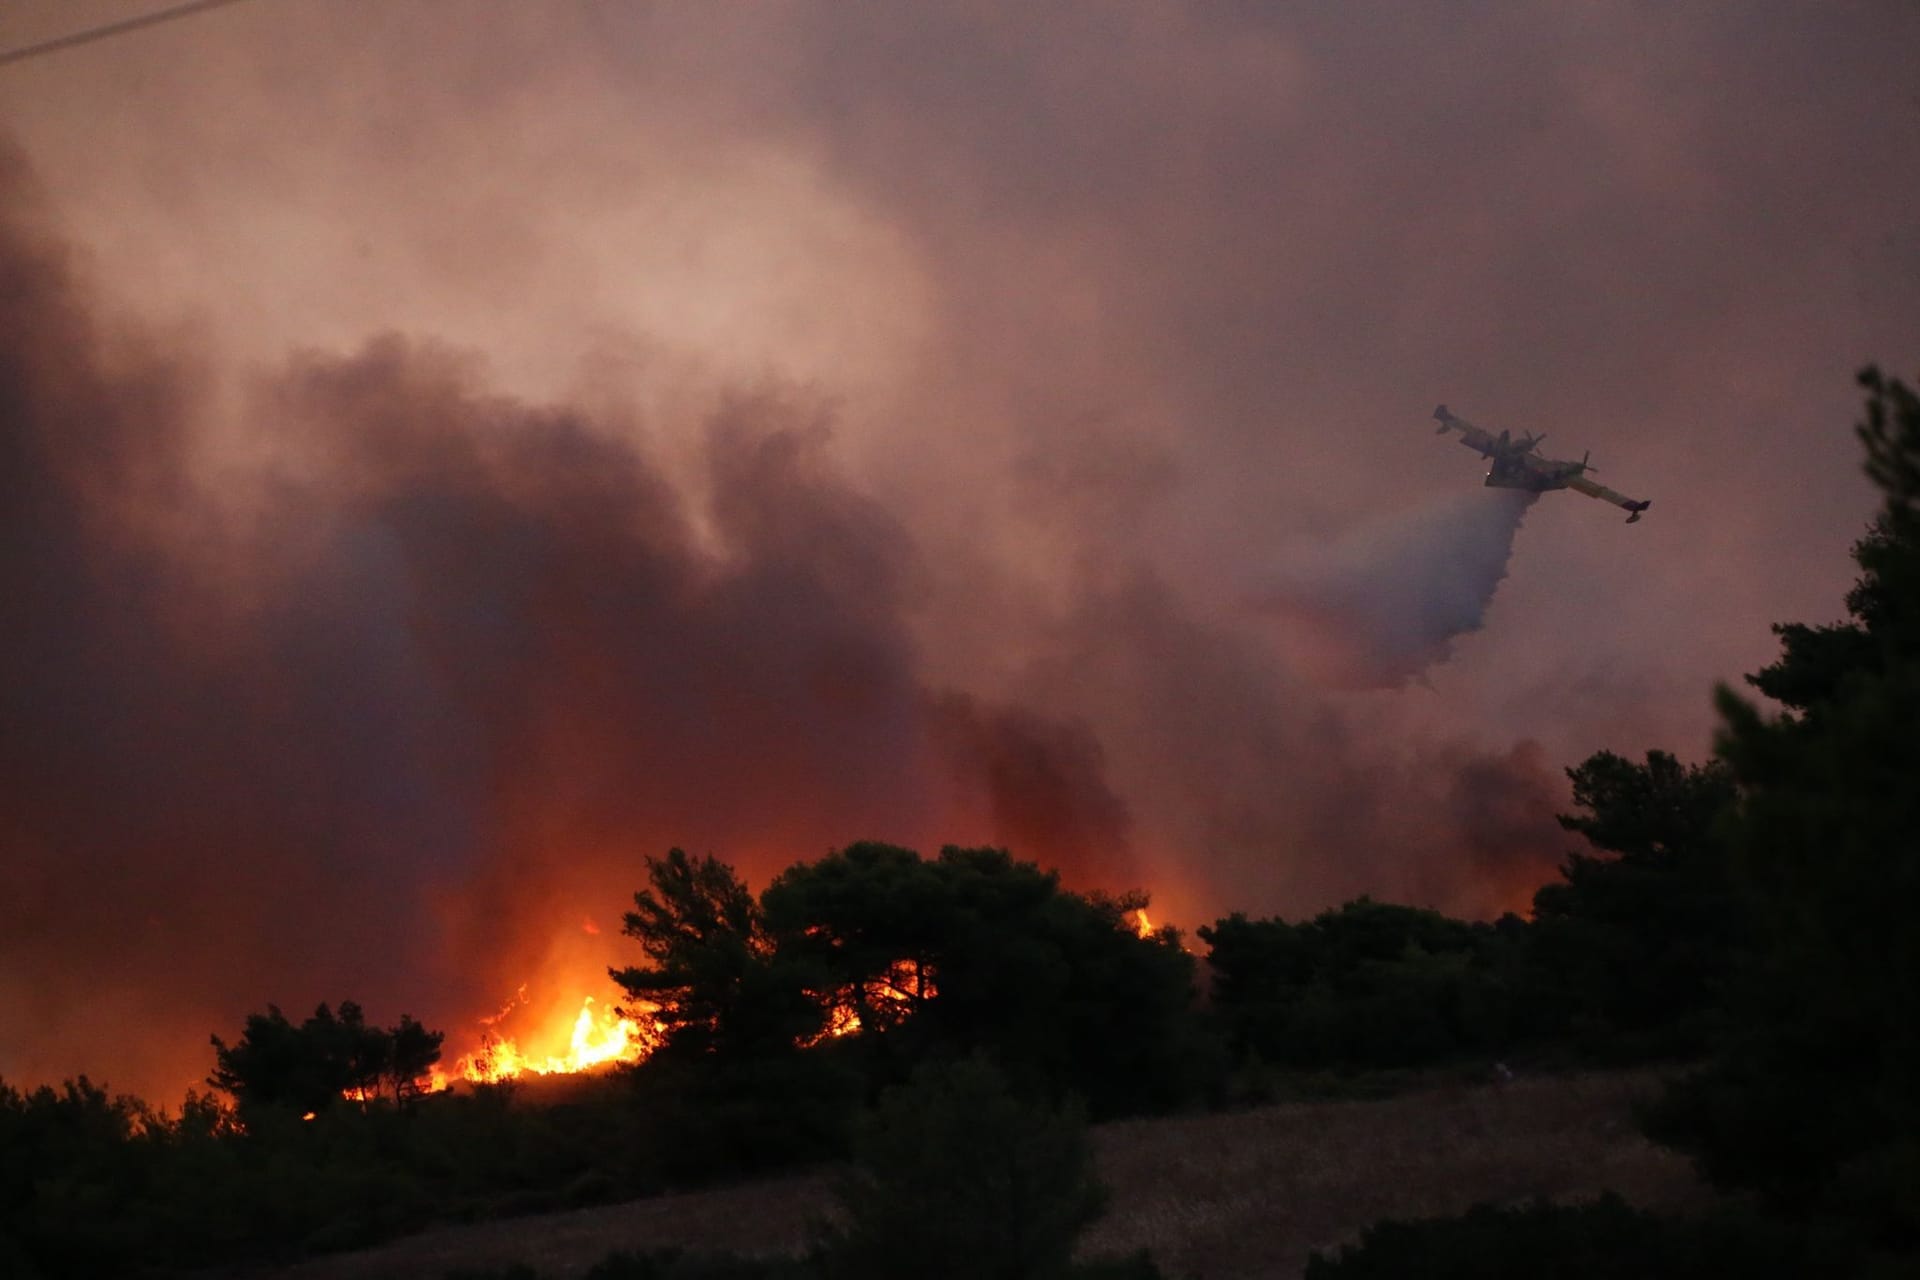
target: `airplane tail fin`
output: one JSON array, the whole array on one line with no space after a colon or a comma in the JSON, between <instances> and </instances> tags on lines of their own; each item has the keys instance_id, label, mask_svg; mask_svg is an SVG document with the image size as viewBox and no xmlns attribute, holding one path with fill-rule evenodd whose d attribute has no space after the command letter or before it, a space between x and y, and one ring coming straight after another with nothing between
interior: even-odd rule
<instances>
[{"instance_id":1,"label":"airplane tail fin","mask_svg":"<svg viewBox=\"0 0 1920 1280\"><path fill-rule=\"evenodd\" d=\"M1631 513L1625 523L1631 524L1639 521L1643 512L1652 505L1650 499L1626 504Z\"/></svg>"},{"instance_id":2,"label":"airplane tail fin","mask_svg":"<svg viewBox=\"0 0 1920 1280\"><path fill-rule=\"evenodd\" d=\"M1436 408L1432 416L1441 424L1436 430L1436 434L1444 434L1453 421L1453 416L1445 404L1441 403Z\"/></svg>"}]
</instances>

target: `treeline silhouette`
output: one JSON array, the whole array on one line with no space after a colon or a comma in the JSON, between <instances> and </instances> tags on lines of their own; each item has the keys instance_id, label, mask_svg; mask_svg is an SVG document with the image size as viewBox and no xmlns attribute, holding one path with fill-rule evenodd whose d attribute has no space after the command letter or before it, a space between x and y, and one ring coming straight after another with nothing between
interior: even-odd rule
<instances>
[{"instance_id":1,"label":"treeline silhouette","mask_svg":"<svg viewBox=\"0 0 1920 1280\"><path fill-rule=\"evenodd\" d=\"M664 1040L645 1062L538 1106L507 1084L422 1097L410 1084L439 1058L440 1036L408 1018L381 1029L349 1002L294 1024L271 1005L215 1051L211 1095L191 1095L177 1116L79 1081L25 1092L0 1084L0 1272L50 1278L293 1255L367 1242L430 1222L590 1203L852 1156L849 1227L809 1257L764 1264L654 1256L608 1260L611 1275L874 1275L947 1249L1012 1250L1000 1275L1068 1275L1072 1240L1097 1210L1079 1120L1236 1105L1305 1093L1393 1088L1419 1071L1467 1075L1660 1060L1690 1067L1644 1117L1649 1134L1692 1154L1708 1179L1747 1198L1706 1219L1666 1219L1621 1205L1483 1207L1458 1220L1383 1225L1309 1272L1326 1280L1401 1273L1419 1257L1423 1275L1693 1275L1699 1258L1753 1258L1749 1274L1904 1274L1920 1250L1920 948L1912 923L1920 874L1920 398L1869 369L1863 440L1884 507L1854 552L1861 572L1840 625L1778 627L1782 657L1748 681L1785 709L1770 717L1723 688L1715 758L1690 765L1656 749L1636 760L1604 752L1569 770L1574 810L1560 821L1585 843L1522 917L1475 923L1366 898L1304 920L1225 918L1198 930L1198 960L1171 928L1140 937L1132 916L1146 898L1080 893L1001 849L946 848L936 856L865 842L788 869L756 896L723 861L674 851L648 860L626 927L640 958L613 976L630 1000L658 1005ZM914 1235L935 1203L949 1237ZM1108 1274L1152 1276L1152 1262L1136 1258ZM1034 1225L1032 1238L1005 1239L1007 1221Z\"/></svg>"},{"instance_id":2,"label":"treeline silhouette","mask_svg":"<svg viewBox=\"0 0 1920 1280\"><path fill-rule=\"evenodd\" d=\"M1069 892L1052 874L998 849L947 848L935 857L867 842L788 869L756 898L724 862L675 850L653 859L626 925L644 959L614 975L631 1000L658 1004L664 1040L641 1065L576 1087L564 1102L531 1105L512 1083L423 1096L411 1084L439 1059L440 1035L409 1018L381 1029L350 1001L293 1023L277 1007L249 1017L233 1044L214 1037L213 1094L193 1096L176 1117L80 1081L23 1094L0 1084L0 1223L16 1274L55 1277L106 1274L137 1261L178 1265L277 1257L362 1244L431 1222L586 1204L846 1157L863 1114L925 1067L989 1060L1013 1098L1047 1110L1078 1105L1094 1119L1259 1101L1291 1093L1392 1088L1387 1071L1452 1065L1483 1076L1493 1062L1608 1062L1699 1044L1726 958L1707 960L1699 939L1662 938L1659 921L1690 918L1682 909L1636 916L1632 905L1703 892L1697 850L1674 837L1640 856L1576 858L1538 921L1467 922L1365 899L1299 923L1232 916L1199 931L1208 951L1199 962L1173 928L1140 937L1132 916L1146 898ZM1575 771L1585 824L1619 820L1627 798L1667 812L1677 793L1717 784L1656 755L1646 766L1601 756ZM1693 955L1704 972L1687 998L1614 967L1617 954L1655 963L1647 938Z\"/></svg>"},{"instance_id":3,"label":"treeline silhouette","mask_svg":"<svg viewBox=\"0 0 1920 1280\"><path fill-rule=\"evenodd\" d=\"M1489 924L1454 920L1432 911L1362 899L1298 924L1233 916L1196 932L1208 945L1213 1019L1244 1066L1348 1072L1419 1067L1463 1059L1601 1064L1656 1060L1696 1053L1713 1041L1729 976L1750 943L1751 924L1712 827L1735 793L1723 766L1682 766L1669 754L1652 750L1642 764L1602 752L1570 771L1577 814L1560 817L1563 826L1584 836L1594 851L1570 855L1557 882L1535 893L1530 921L1511 915Z\"/></svg>"},{"instance_id":4,"label":"treeline silhouette","mask_svg":"<svg viewBox=\"0 0 1920 1280\"><path fill-rule=\"evenodd\" d=\"M231 1048L214 1035L215 1067L208 1081L248 1111L276 1107L312 1114L347 1096L364 1101L385 1094L400 1102L422 1093L424 1076L439 1061L444 1032L430 1031L406 1014L392 1029L368 1025L358 1003L343 1002L337 1015L324 1003L302 1024L292 1024L276 1005L248 1017L242 1037Z\"/></svg>"}]
</instances>

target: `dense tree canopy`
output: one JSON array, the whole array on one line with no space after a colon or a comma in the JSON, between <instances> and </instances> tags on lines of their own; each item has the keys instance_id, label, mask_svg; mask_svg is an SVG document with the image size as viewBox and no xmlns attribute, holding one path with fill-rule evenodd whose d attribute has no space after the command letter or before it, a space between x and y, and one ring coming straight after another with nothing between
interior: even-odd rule
<instances>
[{"instance_id":1,"label":"dense tree canopy","mask_svg":"<svg viewBox=\"0 0 1920 1280\"><path fill-rule=\"evenodd\" d=\"M1575 812L1560 818L1563 826L1586 837L1591 851L1570 853L1559 880L1535 893L1532 923L1510 916L1490 924L1472 924L1418 908L1359 900L1296 924L1234 915L1198 931L1208 944L1213 1012L1236 1052L1290 1067L1349 1071L1413 1066L1466 1057L1502 1057L1530 1051L1622 1060L1697 1051L1712 1037L1729 975L1751 930L1716 830L1735 793L1731 776L1720 762L1690 767L1657 750L1640 764L1603 751L1570 770Z\"/></svg>"},{"instance_id":2,"label":"dense tree canopy","mask_svg":"<svg viewBox=\"0 0 1920 1280\"><path fill-rule=\"evenodd\" d=\"M231 1047L215 1035L216 1067L207 1082L232 1096L243 1108L276 1107L304 1113L325 1111L350 1091L367 1098L384 1092L398 1100L416 1093L419 1081L440 1058L442 1032L430 1031L407 1015L391 1030L367 1023L360 1005L347 1000L336 1013L324 1003L304 1022L294 1025L277 1006L269 1005L267 1013L249 1015L242 1035Z\"/></svg>"},{"instance_id":3,"label":"dense tree canopy","mask_svg":"<svg viewBox=\"0 0 1920 1280\"><path fill-rule=\"evenodd\" d=\"M1477 926L1428 910L1375 902L1364 898L1293 926L1280 919L1251 920L1237 913L1197 932L1209 945L1213 1006L1235 1049L1269 1062L1309 1068L1364 1069L1414 1066L1472 1052L1503 1049L1508 1039L1506 982L1499 969L1517 920Z\"/></svg>"},{"instance_id":4,"label":"dense tree canopy","mask_svg":"<svg viewBox=\"0 0 1920 1280\"><path fill-rule=\"evenodd\" d=\"M664 1029L666 1054L740 1059L783 1055L824 1025L823 1013L805 994L809 979L776 945L764 924L760 907L732 868L710 856L692 858L676 847L663 858L647 858L649 885L635 894L635 909L626 915L624 932L639 942L648 963L611 972L632 1000L658 1007L653 1016Z\"/></svg>"},{"instance_id":5,"label":"dense tree canopy","mask_svg":"<svg viewBox=\"0 0 1920 1280\"><path fill-rule=\"evenodd\" d=\"M632 998L660 1002L672 1052L697 1056L736 1053L772 1058L825 1038L843 1039L874 1087L904 1079L914 1063L987 1051L1024 1087L1080 1093L1099 1114L1169 1106L1197 1091L1207 1052L1193 1005L1193 964L1172 931L1141 939L1127 918L1145 897L1112 898L1066 892L1055 875L997 849L948 847L932 860L903 848L863 842L782 872L756 903L725 865L675 852L650 863L650 883L627 922L652 963L614 973Z\"/></svg>"},{"instance_id":6,"label":"dense tree canopy","mask_svg":"<svg viewBox=\"0 0 1920 1280\"><path fill-rule=\"evenodd\" d=\"M1748 909L1732 878L1719 826L1735 797L1734 781L1723 762L1684 766L1667 752L1654 750L1640 764L1604 751L1569 771L1577 814L1561 816L1561 825L1586 837L1595 852L1570 854L1559 882L1542 887L1532 901L1535 924L1528 937L1529 1023L1538 1033L1579 1036L1592 1048L1624 1056L1698 1051L1713 1035L1727 982L1749 940Z\"/></svg>"}]
</instances>

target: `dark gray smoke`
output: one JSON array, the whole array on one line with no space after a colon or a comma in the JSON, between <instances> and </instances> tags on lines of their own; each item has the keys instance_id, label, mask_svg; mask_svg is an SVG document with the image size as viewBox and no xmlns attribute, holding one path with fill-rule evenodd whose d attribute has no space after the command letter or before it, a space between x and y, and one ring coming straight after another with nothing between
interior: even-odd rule
<instances>
[{"instance_id":1,"label":"dark gray smoke","mask_svg":"<svg viewBox=\"0 0 1920 1280\"><path fill-rule=\"evenodd\" d=\"M1349 688L1380 688L1402 684L1446 659L1456 638L1479 629L1511 559L1514 538L1536 495L1511 490L1480 488L1442 498L1385 520L1355 528L1324 544L1296 544L1256 592L1255 606L1271 617L1281 643L1300 668L1326 683Z\"/></svg>"},{"instance_id":2,"label":"dark gray smoke","mask_svg":"<svg viewBox=\"0 0 1920 1280\"><path fill-rule=\"evenodd\" d=\"M351 995L385 1020L405 1011L456 1030L555 968L599 979L621 943L608 924L643 877L641 857L677 844L735 862L752 882L855 839L1006 844L1088 888L1149 888L1192 923L1233 907L1266 910L1369 889L1488 909L1489 866L1539 865L1527 844L1554 788L1537 763L1462 748L1419 767L1198 618L1149 566L1119 566L1038 609L960 554L944 555L829 460L832 415L809 394L784 388L707 396L695 420L617 429L602 413L499 395L480 359L419 338L381 336L345 353L300 353L258 376L244 400L245 427L276 445L273 464L217 491L203 462L220 420L206 363L190 343L110 322L68 253L38 222L30 178L11 154L0 157L0 845L0 1074L29 1081L85 1071L166 1098L206 1072L206 1038L271 1000L291 1009ZM979 624L932 675L924 619L971 613ZM671 468L645 444L660 426L700 449ZM1057 532L1109 526L1096 502Z\"/></svg>"},{"instance_id":3,"label":"dark gray smoke","mask_svg":"<svg viewBox=\"0 0 1920 1280\"><path fill-rule=\"evenodd\" d=\"M935 710L936 733L961 777L978 778L998 839L1017 849L1045 849L1071 882L1083 887L1134 886L1139 870L1132 851L1130 815L1124 802L1108 785L1105 755L1095 734L1083 723L1048 718L1020 708L990 707L965 694L949 693L938 700Z\"/></svg>"},{"instance_id":4,"label":"dark gray smoke","mask_svg":"<svg viewBox=\"0 0 1920 1280\"><path fill-rule=\"evenodd\" d=\"M164 1096L205 1072L205 1037L260 1005L357 996L383 1021L404 1009L453 1028L556 966L603 979L608 947L642 855L676 842L766 874L851 839L1011 841L1083 882L1142 883L1179 924L1231 909L1298 914L1362 891L1485 914L1558 858L1559 767L1594 749L1706 748L1711 682L1768 660L1768 623L1834 607L1869 499L1846 433L1860 361L1897 359L1920 325L1909 51L1920 31L1914 6L1827 6L1757 24L1736 6L1411 7L1390 23L1357 6L674 5L523 0L453 24L436 4L258 4L7 68L0 108L49 185L58 238L27 216L17 161L0 187L0 868L0 1073L33 1078L86 1069ZM1552 498L1480 633L1511 531L1453 447L1417 425L1442 388L1594 455L1655 512L1634 529ZM70 0L7 0L0 23L21 44L73 29ZM1377 445L1354 425L1404 422Z\"/></svg>"}]
</instances>

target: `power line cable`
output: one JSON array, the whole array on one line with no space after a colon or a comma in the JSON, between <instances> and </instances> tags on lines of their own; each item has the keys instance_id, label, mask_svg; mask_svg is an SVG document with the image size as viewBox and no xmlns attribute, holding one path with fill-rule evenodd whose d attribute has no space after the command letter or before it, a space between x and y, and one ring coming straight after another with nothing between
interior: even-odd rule
<instances>
[{"instance_id":1,"label":"power line cable","mask_svg":"<svg viewBox=\"0 0 1920 1280\"><path fill-rule=\"evenodd\" d=\"M187 17L197 13L241 2L243 0L191 0L166 9L84 30L19 48L0 52L0 67L147 27Z\"/></svg>"}]
</instances>

